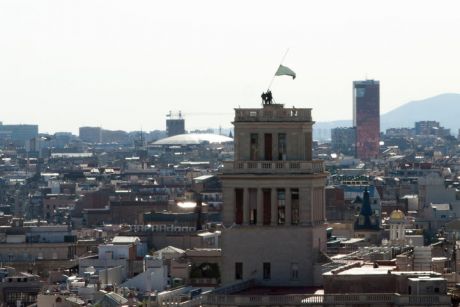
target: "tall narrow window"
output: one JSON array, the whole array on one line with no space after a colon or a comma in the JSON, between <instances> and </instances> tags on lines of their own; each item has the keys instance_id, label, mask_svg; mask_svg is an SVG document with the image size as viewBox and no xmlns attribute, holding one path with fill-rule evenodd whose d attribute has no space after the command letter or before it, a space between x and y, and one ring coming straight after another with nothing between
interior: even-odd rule
<instances>
[{"instance_id":1,"label":"tall narrow window","mask_svg":"<svg viewBox=\"0 0 460 307\"><path fill-rule=\"evenodd\" d=\"M268 280L271 279L271 267L270 263L266 262L264 263L263 264L263 278L264 280Z\"/></svg>"},{"instance_id":2,"label":"tall narrow window","mask_svg":"<svg viewBox=\"0 0 460 307\"><path fill-rule=\"evenodd\" d=\"M269 161L272 160L272 134L270 133L266 133L264 136L264 159Z\"/></svg>"},{"instance_id":3,"label":"tall narrow window","mask_svg":"<svg viewBox=\"0 0 460 307\"><path fill-rule=\"evenodd\" d=\"M291 223L292 225L296 225L299 224L299 190L297 189L291 189Z\"/></svg>"},{"instance_id":4,"label":"tall narrow window","mask_svg":"<svg viewBox=\"0 0 460 307\"><path fill-rule=\"evenodd\" d=\"M249 189L249 199L250 217L250 224L257 224L257 189L251 189L253 188Z\"/></svg>"},{"instance_id":5,"label":"tall narrow window","mask_svg":"<svg viewBox=\"0 0 460 307\"><path fill-rule=\"evenodd\" d=\"M277 192L277 198L278 216L278 224L284 224L285 222L285 190L283 189L278 189Z\"/></svg>"},{"instance_id":6,"label":"tall narrow window","mask_svg":"<svg viewBox=\"0 0 460 307\"><path fill-rule=\"evenodd\" d=\"M236 280L240 280L243 279L243 263L239 262L236 262L235 265L235 278Z\"/></svg>"},{"instance_id":7,"label":"tall narrow window","mask_svg":"<svg viewBox=\"0 0 460 307\"><path fill-rule=\"evenodd\" d=\"M243 189L238 189L235 189L235 223L238 224L242 224L243 222Z\"/></svg>"},{"instance_id":8,"label":"tall narrow window","mask_svg":"<svg viewBox=\"0 0 460 307\"><path fill-rule=\"evenodd\" d=\"M291 263L291 280L298 280L299 276L299 270L298 263Z\"/></svg>"},{"instance_id":9,"label":"tall narrow window","mask_svg":"<svg viewBox=\"0 0 460 307\"><path fill-rule=\"evenodd\" d=\"M250 160L258 160L258 134L254 133L251 133L250 136Z\"/></svg>"},{"instance_id":10,"label":"tall narrow window","mask_svg":"<svg viewBox=\"0 0 460 307\"><path fill-rule=\"evenodd\" d=\"M284 133L279 133L278 136L278 160L286 160L286 134Z\"/></svg>"},{"instance_id":11,"label":"tall narrow window","mask_svg":"<svg viewBox=\"0 0 460 307\"><path fill-rule=\"evenodd\" d=\"M263 189L263 225L270 225L271 223L271 189Z\"/></svg>"}]
</instances>

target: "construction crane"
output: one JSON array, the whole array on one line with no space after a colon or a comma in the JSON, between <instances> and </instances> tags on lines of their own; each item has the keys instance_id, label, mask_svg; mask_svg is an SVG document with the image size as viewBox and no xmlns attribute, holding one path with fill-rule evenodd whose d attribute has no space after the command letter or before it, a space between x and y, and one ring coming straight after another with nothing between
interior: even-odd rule
<instances>
[{"instance_id":1,"label":"construction crane","mask_svg":"<svg viewBox=\"0 0 460 307\"><path fill-rule=\"evenodd\" d=\"M181 111L169 111L169 113L165 116L171 119L181 119L186 116L218 116L233 115L233 113L227 112L226 113L222 112L188 112L184 113Z\"/></svg>"}]
</instances>

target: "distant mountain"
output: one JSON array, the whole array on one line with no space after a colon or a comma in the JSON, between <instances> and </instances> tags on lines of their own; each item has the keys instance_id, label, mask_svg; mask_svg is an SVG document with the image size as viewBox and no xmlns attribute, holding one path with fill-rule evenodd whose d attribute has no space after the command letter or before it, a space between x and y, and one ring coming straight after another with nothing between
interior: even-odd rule
<instances>
[{"instance_id":1,"label":"distant mountain","mask_svg":"<svg viewBox=\"0 0 460 307\"><path fill-rule=\"evenodd\" d=\"M460 126L460 94L449 93L447 94L443 94L422 100L409 102L391 111L386 113L381 116L381 130L384 131L388 128L395 127L414 127L415 121L432 120L440 122L441 126L451 129L452 134L456 135Z\"/></svg>"},{"instance_id":2,"label":"distant mountain","mask_svg":"<svg viewBox=\"0 0 460 307\"><path fill-rule=\"evenodd\" d=\"M415 121L434 120L440 122L441 126L451 129L451 134L456 136L460 127L460 94L451 93L447 93L422 100L409 102L393 110L382 115L380 122L382 132L389 128L414 127ZM317 130L315 134L317 139L321 139L330 138L330 133L326 138L326 131L336 127L349 127L353 124L351 120L338 120L340 121L322 122L317 122L313 128Z\"/></svg>"}]
</instances>

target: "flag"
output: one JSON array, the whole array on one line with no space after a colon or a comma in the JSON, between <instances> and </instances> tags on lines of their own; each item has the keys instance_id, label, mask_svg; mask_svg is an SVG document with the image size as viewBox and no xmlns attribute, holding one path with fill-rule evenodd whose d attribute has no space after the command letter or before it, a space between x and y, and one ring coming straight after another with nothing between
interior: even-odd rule
<instances>
[{"instance_id":1,"label":"flag","mask_svg":"<svg viewBox=\"0 0 460 307\"><path fill-rule=\"evenodd\" d=\"M294 80L296 77L296 75L294 71L293 71L289 68L285 66L282 65L281 64L275 74L275 76L279 76L284 75L292 76Z\"/></svg>"}]
</instances>

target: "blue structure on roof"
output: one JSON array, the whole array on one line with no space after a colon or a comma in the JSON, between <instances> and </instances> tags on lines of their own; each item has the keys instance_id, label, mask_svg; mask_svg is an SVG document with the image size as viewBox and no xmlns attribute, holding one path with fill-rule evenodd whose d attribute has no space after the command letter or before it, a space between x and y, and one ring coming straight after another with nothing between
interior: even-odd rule
<instances>
[{"instance_id":1,"label":"blue structure on roof","mask_svg":"<svg viewBox=\"0 0 460 307\"><path fill-rule=\"evenodd\" d=\"M363 194L363 201L359 216L355 222L354 226L355 230L380 230L380 223L379 219L372 210L370 202L370 197L368 189L366 187Z\"/></svg>"}]
</instances>

